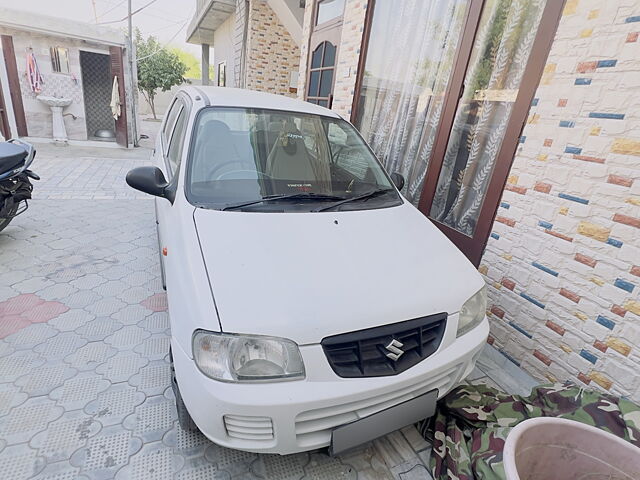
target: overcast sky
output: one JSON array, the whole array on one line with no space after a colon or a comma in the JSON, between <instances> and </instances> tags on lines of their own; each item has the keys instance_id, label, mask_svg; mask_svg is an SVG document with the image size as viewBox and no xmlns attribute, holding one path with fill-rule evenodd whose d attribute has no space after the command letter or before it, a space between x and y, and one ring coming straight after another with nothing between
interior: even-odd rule
<instances>
[{"instance_id":1,"label":"overcast sky","mask_svg":"<svg viewBox=\"0 0 640 480\"><path fill-rule=\"evenodd\" d=\"M186 25L194 14L197 0L157 0L152 4L133 16L133 26L139 28L144 34L156 36L161 42L176 46L195 54L199 59L200 55L200 47L186 43ZM98 23L116 21L124 18L127 14L127 0L22 0L18 2L14 0L0 0L0 6L28 11L91 23L95 23L94 4ZM132 0L132 12L145 5L152 0ZM113 28L127 28L127 20L106 25Z\"/></svg>"}]
</instances>

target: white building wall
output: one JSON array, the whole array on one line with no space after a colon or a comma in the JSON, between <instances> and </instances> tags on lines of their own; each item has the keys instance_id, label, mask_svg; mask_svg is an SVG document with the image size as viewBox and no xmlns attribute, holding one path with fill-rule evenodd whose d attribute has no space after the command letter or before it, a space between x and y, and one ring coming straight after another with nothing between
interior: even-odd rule
<instances>
[{"instance_id":1,"label":"white building wall","mask_svg":"<svg viewBox=\"0 0 640 480\"><path fill-rule=\"evenodd\" d=\"M214 34L213 49L213 59L212 64L214 67L214 76L211 80L211 84L217 86L218 84L219 66L221 62L226 62L226 86L232 87L236 86L234 73L235 69L236 55L234 44L234 36L236 21L236 17L233 13L225 22L218 27Z\"/></svg>"}]
</instances>

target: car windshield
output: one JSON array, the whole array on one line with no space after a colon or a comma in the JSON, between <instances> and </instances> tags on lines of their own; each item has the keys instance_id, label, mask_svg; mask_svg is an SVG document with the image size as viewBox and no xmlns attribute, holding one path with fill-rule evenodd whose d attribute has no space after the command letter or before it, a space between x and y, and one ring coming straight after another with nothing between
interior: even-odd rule
<instances>
[{"instance_id":1,"label":"car windshield","mask_svg":"<svg viewBox=\"0 0 640 480\"><path fill-rule=\"evenodd\" d=\"M347 122L341 119L309 114L260 109L208 107L202 110L197 117L186 180L188 199L195 205L208 208L243 211L267 211L271 212L370 209L399 205L401 200L385 172L355 129Z\"/></svg>"}]
</instances>

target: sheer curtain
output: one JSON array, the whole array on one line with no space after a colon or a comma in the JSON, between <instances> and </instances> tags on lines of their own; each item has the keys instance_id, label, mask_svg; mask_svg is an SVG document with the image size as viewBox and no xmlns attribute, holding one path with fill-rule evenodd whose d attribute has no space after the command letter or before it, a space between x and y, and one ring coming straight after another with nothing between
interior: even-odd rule
<instances>
[{"instance_id":1,"label":"sheer curtain","mask_svg":"<svg viewBox=\"0 0 640 480\"><path fill-rule=\"evenodd\" d=\"M517 94L545 4L545 0L489 0L485 5L465 80L465 88L457 110L431 210L431 217L469 236L473 235L479 214Z\"/></svg>"},{"instance_id":2,"label":"sheer curtain","mask_svg":"<svg viewBox=\"0 0 640 480\"><path fill-rule=\"evenodd\" d=\"M376 0L361 93L356 114L356 125L389 172L399 172L407 179L403 193L410 202L417 204L421 194L425 176L443 106L444 95L453 65L454 56L458 45L469 0Z\"/></svg>"}]
</instances>

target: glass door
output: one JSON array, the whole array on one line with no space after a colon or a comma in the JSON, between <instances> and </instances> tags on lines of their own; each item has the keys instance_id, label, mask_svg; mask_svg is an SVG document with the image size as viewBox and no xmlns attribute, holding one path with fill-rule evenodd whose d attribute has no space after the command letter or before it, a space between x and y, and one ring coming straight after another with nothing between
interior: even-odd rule
<instances>
[{"instance_id":1,"label":"glass door","mask_svg":"<svg viewBox=\"0 0 640 480\"><path fill-rule=\"evenodd\" d=\"M396 172L404 175L406 188L402 191L406 199L417 205L421 195L428 163L432 154L437 131L442 117L445 97L467 18L471 0L376 0L372 5L372 16L366 36L366 59L359 70L362 74L356 90L352 120L389 172Z\"/></svg>"},{"instance_id":2,"label":"glass door","mask_svg":"<svg viewBox=\"0 0 640 480\"><path fill-rule=\"evenodd\" d=\"M564 2L551 0L484 0L482 8L471 14L477 16L476 31L465 31L469 52L459 52L467 61L456 66L449 85L449 94L433 150L419 207L477 266L480 261L529 108L543 69Z\"/></svg>"}]
</instances>

